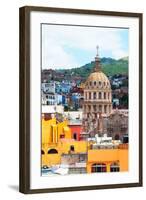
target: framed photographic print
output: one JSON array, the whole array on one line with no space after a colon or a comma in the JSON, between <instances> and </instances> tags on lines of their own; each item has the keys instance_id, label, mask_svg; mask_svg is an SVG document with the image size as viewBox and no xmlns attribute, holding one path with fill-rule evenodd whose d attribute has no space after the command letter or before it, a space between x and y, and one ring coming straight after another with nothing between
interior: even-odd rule
<instances>
[{"instance_id":1,"label":"framed photographic print","mask_svg":"<svg viewBox=\"0 0 146 200\"><path fill-rule=\"evenodd\" d=\"M136 13L87 10L56 8L38 7L31 7L27 6L20 8L20 192L25 193L57 192L64 191L91 190L110 188L131 187L142 186L142 13Z\"/></svg>"}]
</instances>

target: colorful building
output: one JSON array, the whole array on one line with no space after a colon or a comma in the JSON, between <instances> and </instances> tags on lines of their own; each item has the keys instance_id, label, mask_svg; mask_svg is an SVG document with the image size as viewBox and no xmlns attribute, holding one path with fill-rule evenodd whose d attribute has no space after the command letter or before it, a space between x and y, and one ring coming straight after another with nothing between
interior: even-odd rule
<instances>
[{"instance_id":1,"label":"colorful building","mask_svg":"<svg viewBox=\"0 0 146 200\"><path fill-rule=\"evenodd\" d=\"M126 122L128 122L128 116L119 113L113 114L112 103L112 92L110 82L107 76L102 72L98 52L95 58L95 66L93 72L90 74L82 88L74 87L74 96L70 93L71 85L68 81L68 83L62 82L59 87L61 87L61 91L65 96L65 105L70 105L72 102L70 97L74 97L73 101L75 102L79 100L78 94L80 90L83 94L84 92L83 111L81 111L82 118L78 112L76 114L72 112L73 116L72 117L71 112L63 113L60 119L57 116L57 111L54 115L52 119L46 117L42 118L42 148L41 152L42 158L42 169L48 168L52 170L56 167L66 166L67 170L64 169L68 174L81 173L109 172L128 171L128 141L127 137L123 143L121 137L127 133L127 129ZM80 121L80 124L71 123L71 121Z\"/></svg>"},{"instance_id":2,"label":"colorful building","mask_svg":"<svg viewBox=\"0 0 146 200\"><path fill-rule=\"evenodd\" d=\"M48 120L44 118L42 120L42 148L41 152L42 158L42 168L48 166L46 167L51 167L56 165L67 164L69 169L69 174L74 173L86 173L103 172L107 172L128 171L128 144L114 145L111 146L107 144L104 148L96 144L96 141L79 141L74 139L72 133L72 129L68 125L68 120L61 121L63 122L59 122L54 118Z\"/></svg>"},{"instance_id":3,"label":"colorful building","mask_svg":"<svg viewBox=\"0 0 146 200\"><path fill-rule=\"evenodd\" d=\"M72 138L78 141L80 140L80 136L82 128L81 124L69 124L69 129L70 127L71 131Z\"/></svg>"}]
</instances>

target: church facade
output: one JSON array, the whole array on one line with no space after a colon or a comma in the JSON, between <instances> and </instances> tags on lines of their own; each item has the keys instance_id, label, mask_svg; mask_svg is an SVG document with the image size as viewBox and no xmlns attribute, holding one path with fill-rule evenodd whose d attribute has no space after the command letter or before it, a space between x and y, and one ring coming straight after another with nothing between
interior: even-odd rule
<instances>
[{"instance_id":1,"label":"church facade","mask_svg":"<svg viewBox=\"0 0 146 200\"><path fill-rule=\"evenodd\" d=\"M110 82L107 77L102 71L99 57L98 52L95 58L95 65L94 70L89 76L86 81L84 91L84 102L83 111L86 116L89 117L89 114L90 116L93 112L96 118L98 113L106 114L110 114L112 110L112 100L111 87Z\"/></svg>"},{"instance_id":2,"label":"church facade","mask_svg":"<svg viewBox=\"0 0 146 200\"><path fill-rule=\"evenodd\" d=\"M82 134L82 138L87 138L91 136L94 136L97 132L99 133L103 132L104 127L103 126L103 116L107 116L111 114L112 110L112 94L110 82L107 76L102 72L99 55L98 50L99 49L97 46L97 54L95 58L95 65L92 73L90 74L85 83L84 94L83 113L83 127L84 131Z\"/></svg>"}]
</instances>

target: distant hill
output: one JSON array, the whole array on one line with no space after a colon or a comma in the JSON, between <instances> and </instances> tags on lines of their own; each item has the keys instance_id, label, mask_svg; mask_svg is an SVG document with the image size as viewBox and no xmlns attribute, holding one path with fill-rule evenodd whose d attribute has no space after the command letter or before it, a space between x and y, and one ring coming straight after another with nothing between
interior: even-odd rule
<instances>
[{"instance_id":1,"label":"distant hill","mask_svg":"<svg viewBox=\"0 0 146 200\"><path fill-rule=\"evenodd\" d=\"M112 58L108 58L105 57L101 58L102 71L108 76L112 76L116 74L128 74L128 57L125 57L118 60ZM78 68L67 69L59 70L54 70L65 74L66 74L66 76L70 75L75 76L81 76L83 78L87 78L89 74L93 71L93 68L95 64L94 60L93 62L87 64Z\"/></svg>"},{"instance_id":2,"label":"distant hill","mask_svg":"<svg viewBox=\"0 0 146 200\"><path fill-rule=\"evenodd\" d=\"M129 57L128 59L128 56L122 58L119 60L123 60L128 61Z\"/></svg>"}]
</instances>

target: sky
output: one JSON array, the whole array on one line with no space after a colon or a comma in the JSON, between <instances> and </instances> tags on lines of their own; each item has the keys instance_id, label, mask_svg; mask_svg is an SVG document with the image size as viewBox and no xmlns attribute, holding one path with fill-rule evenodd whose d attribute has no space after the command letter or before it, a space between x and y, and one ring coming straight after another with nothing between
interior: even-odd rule
<instances>
[{"instance_id":1,"label":"sky","mask_svg":"<svg viewBox=\"0 0 146 200\"><path fill-rule=\"evenodd\" d=\"M129 33L128 29L112 28L104 27L92 27L74 26L52 25L47 24L43 24L42 27L42 69L51 69L49 68L58 69L63 69L76 68L84 65L94 60L97 53L97 46L99 46L99 57L109 57L119 59L123 57L128 56L128 37Z\"/></svg>"}]
</instances>

